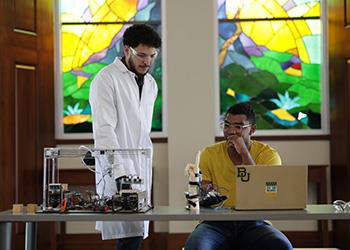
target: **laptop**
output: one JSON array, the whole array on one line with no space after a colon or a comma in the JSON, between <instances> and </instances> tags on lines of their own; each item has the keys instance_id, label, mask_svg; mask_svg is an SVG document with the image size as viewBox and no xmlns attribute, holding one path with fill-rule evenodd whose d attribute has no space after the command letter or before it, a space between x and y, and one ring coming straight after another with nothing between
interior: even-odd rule
<instances>
[{"instance_id":1,"label":"laptop","mask_svg":"<svg viewBox=\"0 0 350 250\"><path fill-rule=\"evenodd\" d=\"M257 165L253 166L242 165L237 166L236 183L236 201L235 210L257 210L280 209L305 209L307 202L307 188L308 179L307 175L308 167L307 165Z\"/></svg>"}]
</instances>

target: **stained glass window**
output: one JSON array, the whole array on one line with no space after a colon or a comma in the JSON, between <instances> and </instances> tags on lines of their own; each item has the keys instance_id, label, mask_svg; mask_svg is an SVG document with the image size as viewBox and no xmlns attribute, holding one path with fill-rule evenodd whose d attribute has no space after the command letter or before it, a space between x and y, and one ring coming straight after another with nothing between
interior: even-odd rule
<instances>
[{"instance_id":1,"label":"stained glass window","mask_svg":"<svg viewBox=\"0 0 350 250\"><path fill-rule=\"evenodd\" d=\"M92 128L91 111L88 100L90 84L98 72L104 67L113 62L116 57L122 57L123 53L122 36L125 29L134 23L146 23L152 26L160 33L161 28L160 25L160 0L59 0L60 18L60 32L61 42L60 47L62 94L63 92L63 109L61 113L63 120L64 134L71 133L92 133ZM158 56L150 73L153 75L158 85L159 91L154 110L154 115L152 125L152 131L162 131L162 85L161 56Z\"/></svg>"},{"instance_id":2,"label":"stained glass window","mask_svg":"<svg viewBox=\"0 0 350 250\"><path fill-rule=\"evenodd\" d=\"M289 130L300 131L321 129L321 116L322 102L321 97L322 87L321 80L322 50L321 4L319 0L218 0L219 39L218 37L220 76L220 120L229 106L239 102L251 102L257 112L257 125L259 130Z\"/></svg>"}]
</instances>

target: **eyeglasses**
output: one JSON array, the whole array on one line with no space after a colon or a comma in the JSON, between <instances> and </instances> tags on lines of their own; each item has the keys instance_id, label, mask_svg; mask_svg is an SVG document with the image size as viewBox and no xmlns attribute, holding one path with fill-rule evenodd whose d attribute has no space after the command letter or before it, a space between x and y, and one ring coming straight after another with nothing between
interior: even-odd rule
<instances>
[{"instance_id":1,"label":"eyeglasses","mask_svg":"<svg viewBox=\"0 0 350 250\"><path fill-rule=\"evenodd\" d=\"M239 132L240 132L244 129L252 125L253 124L245 124L233 123L233 124L225 120L223 123L223 127L224 129L228 129L232 128Z\"/></svg>"},{"instance_id":2,"label":"eyeglasses","mask_svg":"<svg viewBox=\"0 0 350 250\"><path fill-rule=\"evenodd\" d=\"M129 47L132 54L137 58L142 61L143 61L149 58L150 60L154 60L157 56L158 55L158 51L154 51L156 52L150 55L144 54L145 53L140 53L135 50L131 47Z\"/></svg>"}]
</instances>

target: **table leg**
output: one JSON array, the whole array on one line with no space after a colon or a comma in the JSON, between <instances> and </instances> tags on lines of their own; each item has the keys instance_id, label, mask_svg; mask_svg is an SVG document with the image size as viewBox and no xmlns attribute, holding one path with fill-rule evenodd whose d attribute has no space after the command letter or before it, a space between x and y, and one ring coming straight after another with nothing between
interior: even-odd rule
<instances>
[{"instance_id":1,"label":"table leg","mask_svg":"<svg viewBox=\"0 0 350 250\"><path fill-rule=\"evenodd\" d=\"M10 222L1 222L0 225L0 249L10 250L11 249L12 233L12 223Z\"/></svg>"},{"instance_id":2,"label":"table leg","mask_svg":"<svg viewBox=\"0 0 350 250\"><path fill-rule=\"evenodd\" d=\"M25 250L36 250L37 248L37 240L36 242L37 236L37 222L26 222L25 225Z\"/></svg>"}]
</instances>

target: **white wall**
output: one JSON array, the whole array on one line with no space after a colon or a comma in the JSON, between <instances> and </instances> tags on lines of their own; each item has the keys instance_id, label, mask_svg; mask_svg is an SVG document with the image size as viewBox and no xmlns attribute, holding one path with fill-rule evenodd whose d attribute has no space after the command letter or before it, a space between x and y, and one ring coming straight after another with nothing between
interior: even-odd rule
<instances>
[{"instance_id":1,"label":"white wall","mask_svg":"<svg viewBox=\"0 0 350 250\"><path fill-rule=\"evenodd\" d=\"M216 49L216 36L212 33L217 29L216 14L214 1L191 0L193 1L179 0L175 1L165 1L165 8L166 18L162 20L164 27L164 37L166 45L166 59L164 63L167 72L165 81L168 89L168 135L169 205L175 205L184 204L184 193L185 187L184 168L188 162L193 162L197 151L204 146L214 142L215 130L215 104L214 85L217 81L216 74L217 70L216 61L217 56ZM182 222L170 222L169 228L170 232L180 232L194 223Z\"/></svg>"},{"instance_id":2,"label":"white wall","mask_svg":"<svg viewBox=\"0 0 350 250\"><path fill-rule=\"evenodd\" d=\"M183 0L162 0L164 14L162 22L163 28L163 37L164 71L167 94L167 100L168 143L154 143L154 192L154 205L185 205L184 192L186 188L186 179L184 175L184 168L188 162L194 162L196 153L200 149L209 144L214 143L215 131L215 120L216 90L218 75L216 45L217 29L215 0L193 0L189 1ZM329 141L269 141L269 143L279 151L285 164L329 164ZM182 222L156 222L154 231L175 233L180 232L190 232L196 223ZM272 222L279 228L289 230L315 230L316 222L283 222ZM66 233L94 232L92 223L79 226L79 224L68 224ZM73 160L61 161L61 168L74 168L81 165ZM315 189L310 186L311 194L309 202L315 202Z\"/></svg>"}]
</instances>

